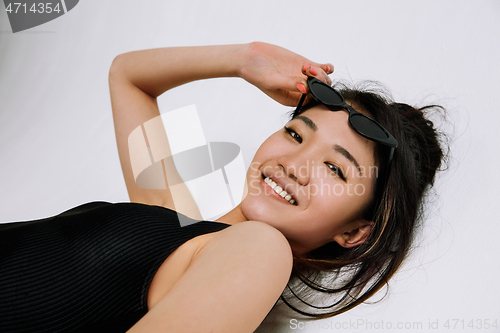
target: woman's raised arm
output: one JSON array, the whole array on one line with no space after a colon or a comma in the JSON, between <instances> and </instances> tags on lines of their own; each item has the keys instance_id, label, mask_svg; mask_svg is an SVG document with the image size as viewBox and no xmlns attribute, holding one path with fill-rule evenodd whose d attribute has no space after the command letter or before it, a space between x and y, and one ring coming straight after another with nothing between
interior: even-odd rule
<instances>
[{"instance_id":1,"label":"woman's raised arm","mask_svg":"<svg viewBox=\"0 0 500 333\"><path fill-rule=\"evenodd\" d=\"M128 139L130 134L134 129L160 114L156 98L167 90L191 81L213 77L224 76L235 76L237 71L236 66L229 63L235 59L243 46L211 46L209 47L192 47L153 49L122 54L116 57L111 67L109 77L110 90L115 130L120 161L129 196L131 202L135 202L163 206L168 208L175 209L170 189L147 189L139 187L136 183L133 173L129 152Z\"/></svg>"},{"instance_id":2,"label":"woman's raised arm","mask_svg":"<svg viewBox=\"0 0 500 333\"><path fill-rule=\"evenodd\" d=\"M138 186L134 178L128 148L128 137L133 130L147 121L159 115L158 107L156 98L167 90L195 80L220 77L241 77L253 84L275 100L286 105L293 105L298 102L306 75L313 75L329 83L328 74L333 71L333 66L328 64L321 65L280 47L265 43L255 42L250 44L211 46L164 48L125 53L116 57L111 67L109 77L110 91L118 150L123 173L131 202L137 202L162 206L174 209L172 196L168 188L164 190L145 189Z\"/></svg>"}]
</instances>

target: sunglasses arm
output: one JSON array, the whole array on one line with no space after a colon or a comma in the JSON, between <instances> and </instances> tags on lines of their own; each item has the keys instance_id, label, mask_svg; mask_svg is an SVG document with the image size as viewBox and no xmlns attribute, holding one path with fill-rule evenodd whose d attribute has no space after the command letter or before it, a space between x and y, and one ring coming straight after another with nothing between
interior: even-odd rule
<instances>
[{"instance_id":1,"label":"sunglasses arm","mask_svg":"<svg viewBox=\"0 0 500 333\"><path fill-rule=\"evenodd\" d=\"M302 95L297 106L295 111L296 113L300 113L301 110L304 102L307 95L308 94L302 94Z\"/></svg>"}]
</instances>

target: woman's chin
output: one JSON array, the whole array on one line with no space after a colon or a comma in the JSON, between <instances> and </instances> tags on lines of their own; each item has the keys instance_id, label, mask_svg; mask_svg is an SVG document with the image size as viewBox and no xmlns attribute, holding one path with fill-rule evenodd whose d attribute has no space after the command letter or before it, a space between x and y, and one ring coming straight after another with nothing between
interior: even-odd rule
<instances>
[{"instance_id":1,"label":"woman's chin","mask_svg":"<svg viewBox=\"0 0 500 333\"><path fill-rule=\"evenodd\" d=\"M264 222L273 225L273 221L272 223L271 220L276 220L276 218L273 207L270 207L269 203L268 203L263 200L259 200L260 198L248 196L241 202L241 210L246 219L249 220Z\"/></svg>"},{"instance_id":2,"label":"woman's chin","mask_svg":"<svg viewBox=\"0 0 500 333\"><path fill-rule=\"evenodd\" d=\"M250 220L263 222L283 232L281 229L283 223L290 224L290 216L287 215L280 206L280 205L269 201L269 198L258 198L260 197L249 198L248 196L241 202L241 210L246 219Z\"/></svg>"}]
</instances>

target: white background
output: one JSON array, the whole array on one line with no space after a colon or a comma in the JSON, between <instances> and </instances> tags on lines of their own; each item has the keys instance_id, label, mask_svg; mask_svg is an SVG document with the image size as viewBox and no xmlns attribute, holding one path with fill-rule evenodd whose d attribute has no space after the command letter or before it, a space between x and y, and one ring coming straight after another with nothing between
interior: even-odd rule
<instances>
[{"instance_id":1,"label":"white background","mask_svg":"<svg viewBox=\"0 0 500 333\"><path fill-rule=\"evenodd\" d=\"M270 1L188 0L180 1L82 0L74 9L52 22L15 34L11 32L3 4L0 16L0 222L48 217L87 201L102 200L115 202L128 200L116 151L107 82L108 71L113 58L120 53L138 49L169 46L240 43L259 40L281 45L318 62L332 62L335 66L333 77L354 80L368 79L381 81L390 89L397 100L416 104L439 103L448 108L448 122L444 128L452 137L450 169L439 177L424 229L413 254L401 271L391 282L388 296L376 305L365 305L306 329L292 329L288 319L276 316L268 321L269 332L381 332L382 327L422 323L421 329L403 329L398 331L433 332L492 332L500 329L477 329L478 320L500 321L499 284L500 264L498 207L500 180L498 168L500 160L499 138L500 116L500 1L318 1ZM242 148L247 167L260 142L285 123L287 108L277 104L241 79L219 79L189 84L168 92L161 99L162 112L196 103L208 141L227 141L237 143ZM460 319L455 329L443 327L448 319ZM437 324L440 330L429 329L429 323ZM472 319L476 326L474 330L467 326ZM352 327L353 322L365 324Z\"/></svg>"}]
</instances>

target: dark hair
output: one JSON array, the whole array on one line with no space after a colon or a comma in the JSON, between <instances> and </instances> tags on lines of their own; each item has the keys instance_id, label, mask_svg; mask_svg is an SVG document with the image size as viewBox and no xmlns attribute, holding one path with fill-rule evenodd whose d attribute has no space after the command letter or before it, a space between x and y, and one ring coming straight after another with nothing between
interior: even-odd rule
<instances>
[{"instance_id":1,"label":"dark hair","mask_svg":"<svg viewBox=\"0 0 500 333\"><path fill-rule=\"evenodd\" d=\"M305 257L295 257L292 277L287 288L281 296L281 300L292 309L304 315L322 318L330 317L346 311L362 303L386 285L407 256L423 215L424 195L433 184L435 176L446 156L443 143L445 136L437 131L427 115L434 111L446 111L441 106L432 105L416 108L406 104L394 102L388 93L376 82L368 81L351 88L346 83L335 83L334 88L344 96L345 100L360 112L364 113L375 119L395 137L398 143L383 192L374 191L375 202L379 201L378 209L370 213L374 226L368 238L363 244L349 249L332 242L312 251ZM386 147L377 144L375 159L379 166L383 165ZM303 109L301 113L319 103L312 100ZM319 295L327 296L323 301ZM298 115L294 112L292 118Z\"/></svg>"}]
</instances>

